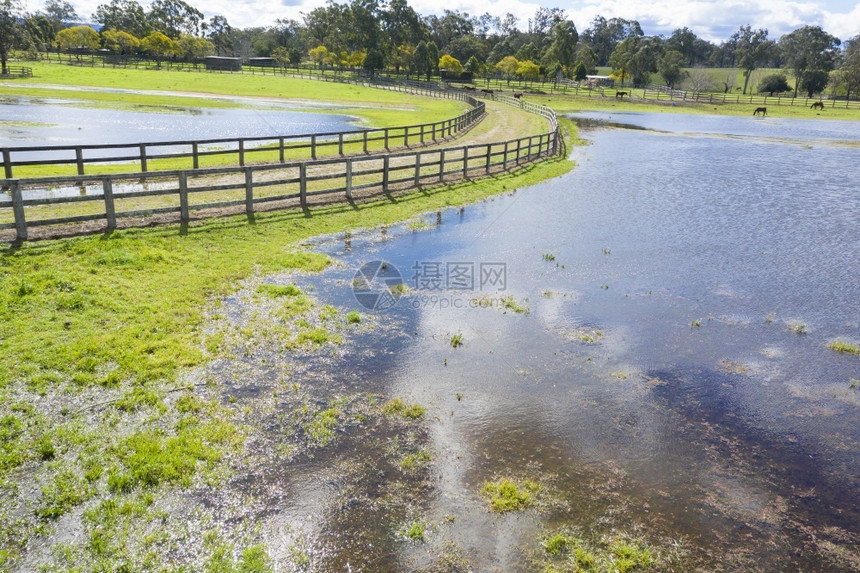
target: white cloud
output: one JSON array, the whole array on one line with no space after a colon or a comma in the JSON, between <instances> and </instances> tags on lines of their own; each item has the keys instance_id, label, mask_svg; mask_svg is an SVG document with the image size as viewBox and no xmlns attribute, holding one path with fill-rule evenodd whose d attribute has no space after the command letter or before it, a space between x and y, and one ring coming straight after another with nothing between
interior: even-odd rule
<instances>
[{"instance_id":1,"label":"white cloud","mask_svg":"<svg viewBox=\"0 0 860 573\"><path fill-rule=\"evenodd\" d=\"M844 40L860 33L860 5L838 0L811 2L784 0L698 0L683 2L668 0L581 0L566 4L562 1L542 0L531 2L519 0L450 0L441 6L433 0L411 0L410 5L422 14L441 14L444 9L458 10L477 15L487 12L500 17L509 12L519 18L521 29L525 28L539 6L558 6L564 9L580 31L585 30L596 15L639 20L646 34L670 34L673 29L686 26L702 38L717 42L723 41L742 24L767 28L773 39L804 25L820 25L828 32ZM325 0L208 0L204 3L199 0L189 0L191 4L202 10L207 18L221 14L235 27L269 26L278 18L291 18L301 21L301 14L325 4ZM79 0L73 2L79 14L87 20L99 5L110 0ZM35 11L43 7L39 0L29 0L28 10Z\"/></svg>"}]
</instances>

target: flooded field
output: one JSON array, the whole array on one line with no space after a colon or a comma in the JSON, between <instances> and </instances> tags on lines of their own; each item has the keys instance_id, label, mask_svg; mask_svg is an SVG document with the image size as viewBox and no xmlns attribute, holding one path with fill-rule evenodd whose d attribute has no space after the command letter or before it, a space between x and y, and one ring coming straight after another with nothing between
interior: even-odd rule
<instances>
[{"instance_id":1,"label":"flooded field","mask_svg":"<svg viewBox=\"0 0 860 573\"><path fill-rule=\"evenodd\" d=\"M683 117L631 114L619 121L647 129L600 128L586 132L593 145L575 151L580 165L567 176L460 210L448 210L404 226L322 239L315 245L338 263L319 277L264 277L263 282L296 285L337 314L357 317L342 339L298 360L260 337L241 358L215 365L216 377L233 381L233 397L253 409L262 434L253 471L231 483L220 499L248 496L223 514L252 519L276 562L325 571L437 570L523 571L546 567L552 570L751 570L860 571L860 450L860 356L830 348L833 342L860 345L860 173L856 169L856 124L837 124L833 131L779 120L784 129L753 119ZM249 328L261 315L239 295L225 302L221 314L233 328ZM318 416L334 410L338 421L325 445L308 438ZM494 507L493 492L507 488L521 504ZM311 424L280 446L297 415ZM420 416L396 415L412 404L423 406ZM276 388L296 384L294 397Z\"/></svg>"}]
</instances>

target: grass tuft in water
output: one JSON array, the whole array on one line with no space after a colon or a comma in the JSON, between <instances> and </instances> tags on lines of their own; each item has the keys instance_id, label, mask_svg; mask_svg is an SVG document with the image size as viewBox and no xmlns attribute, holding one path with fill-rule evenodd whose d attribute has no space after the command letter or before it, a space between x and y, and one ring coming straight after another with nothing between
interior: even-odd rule
<instances>
[{"instance_id":1,"label":"grass tuft in water","mask_svg":"<svg viewBox=\"0 0 860 573\"><path fill-rule=\"evenodd\" d=\"M461 333L457 333L451 337L450 342L452 347L455 348L462 346L463 342L463 334Z\"/></svg>"},{"instance_id":2,"label":"grass tuft in water","mask_svg":"<svg viewBox=\"0 0 860 573\"><path fill-rule=\"evenodd\" d=\"M382 413L390 415L399 415L411 419L418 419L424 416L425 408L417 404L407 404L400 398L395 398L385 403L382 407Z\"/></svg>"},{"instance_id":3,"label":"grass tuft in water","mask_svg":"<svg viewBox=\"0 0 860 573\"><path fill-rule=\"evenodd\" d=\"M504 307L518 314L529 314L530 309L526 306L517 302L513 295L509 295L501 298L501 301Z\"/></svg>"},{"instance_id":4,"label":"grass tuft in water","mask_svg":"<svg viewBox=\"0 0 860 573\"><path fill-rule=\"evenodd\" d=\"M503 478L492 482L486 482L483 486L481 492L490 503L492 511L500 513L523 510L531 506L534 502L536 497L541 492L541 486L537 482L527 479L517 483L507 478Z\"/></svg>"},{"instance_id":5,"label":"grass tuft in water","mask_svg":"<svg viewBox=\"0 0 860 573\"><path fill-rule=\"evenodd\" d=\"M413 541L424 541L427 528L427 523L423 520L418 520L409 525L410 526L403 530L403 535L407 538Z\"/></svg>"},{"instance_id":6,"label":"grass tuft in water","mask_svg":"<svg viewBox=\"0 0 860 573\"><path fill-rule=\"evenodd\" d=\"M555 255L551 253L546 253L543 255L543 259L548 262L555 261Z\"/></svg>"},{"instance_id":7,"label":"grass tuft in water","mask_svg":"<svg viewBox=\"0 0 860 573\"><path fill-rule=\"evenodd\" d=\"M353 324L357 324L362 321L361 316L357 311L351 311L345 316L347 323Z\"/></svg>"},{"instance_id":8,"label":"grass tuft in water","mask_svg":"<svg viewBox=\"0 0 860 573\"><path fill-rule=\"evenodd\" d=\"M860 355L860 347L854 344L840 340L836 340L829 343L828 348L837 352L858 355Z\"/></svg>"}]
</instances>

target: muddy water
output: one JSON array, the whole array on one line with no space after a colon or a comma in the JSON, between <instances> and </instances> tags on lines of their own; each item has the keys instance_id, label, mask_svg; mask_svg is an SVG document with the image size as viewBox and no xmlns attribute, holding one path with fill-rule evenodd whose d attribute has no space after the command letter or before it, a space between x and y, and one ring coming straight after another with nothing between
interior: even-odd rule
<instances>
[{"instance_id":1,"label":"muddy water","mask_svg":"<svg viewBox=\"0 0 860 573\"><path fill-rule=\"evenodd\" d=\"M575 151L579 166L566 176L476 205L426 217L426 230L406 226L320 240L317 246L341 263L323 276L298 280L323 302L373 317L373 328L353 338L336 354L308 361L296 377L338 396L377 392L424 404L429 414L420 432L394 427L350 431L335 447L264 480L292 492L271 503L278 522L306 528L319 570L409 570L433 566L505 571L532 570L542 558L541 535L563 528L589 539L620 535L637 536L666 554L681 546L682 570L860 570L860 447L860 358L828 349L834 339L860 344L860 175L858 150L849 144L858 124L840 123L832 128L780 120L781 127L745 118L683 118L682 130L673 116L629 115L621 121L647 129L602 128L586 132L593 145ZM388 311L368 312L352 296L355 271L374 260L387 260L410 288ZM481 484L498 477L539 480L545 494L536 508L500 515L488 511ZM432 461L419 479L397 481L384 459L386 447L406 434L431 452ZM419 518L429 525L423 544L402 539L401 524ZM453 348L451 338L461 333L463 346Z\"/></svg>"}]
</instances>

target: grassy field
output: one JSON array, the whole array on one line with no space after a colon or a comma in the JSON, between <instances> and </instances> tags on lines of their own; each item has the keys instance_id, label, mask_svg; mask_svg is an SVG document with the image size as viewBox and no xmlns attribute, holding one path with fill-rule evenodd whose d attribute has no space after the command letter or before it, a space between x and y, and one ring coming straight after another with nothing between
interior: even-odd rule
<instances>
[{"instance_id":1,"label":"grassy field","mask_svg":"<svg viewBox=\"0 0 860 573\"><path fill-rule=\"evenodd\" d=\"M573 166L567 159L557 158L488 179L429 188L372 203L257 214L253 225L244 217L215 219L189 225L138 229L104 235L0 247L0 525L0 569L17 565L27 544L39 539L50 540L58 528L79 527L82 536L73 543L55 545L44 560L49 569L73 566L88 570L114 570L130 561L162 570L169 558L156 550L144 556L131 556L121 548L140 523L159 523L158 501L194 485L217 485L223 477L225 460L245 447L240 408L228 400L202 401L187 389L195 382L182 377L192 369L222 355L219 333L206 330L207 318L217 311L219 299L235 291L244 280L279 271L318 272L331 261L300 246L314 236L401 222L424 212L468 203L565 173ZM394 110L374 110L372 120L400 124L458 114L461 104L376 90L293 80L169 72L136 72L101 70L85 80L88 70L50 65L51 78L41 66L39 79L48 83L117 87L144 85L149 89L193 89L198 92L281 97L342 99L345 106L385 103ZM501 123L481 125L469 137L493 139L541 127L539 122L521 120L517 109ZM266 570L263 549L254 545L241 551L235 570ZM336 339L336 334L301 325L294 344ZM63 91L63 97L93 95L108 106L127 97L108 93ZM144 95L145 105L184 105L185 99ZM296 298L297 312L313 307L306 298ZM571 122L563 122L569 143L576 136ZM211 559L216 561L221 549L213 546Z\"/></svg>"}]
</instances>

